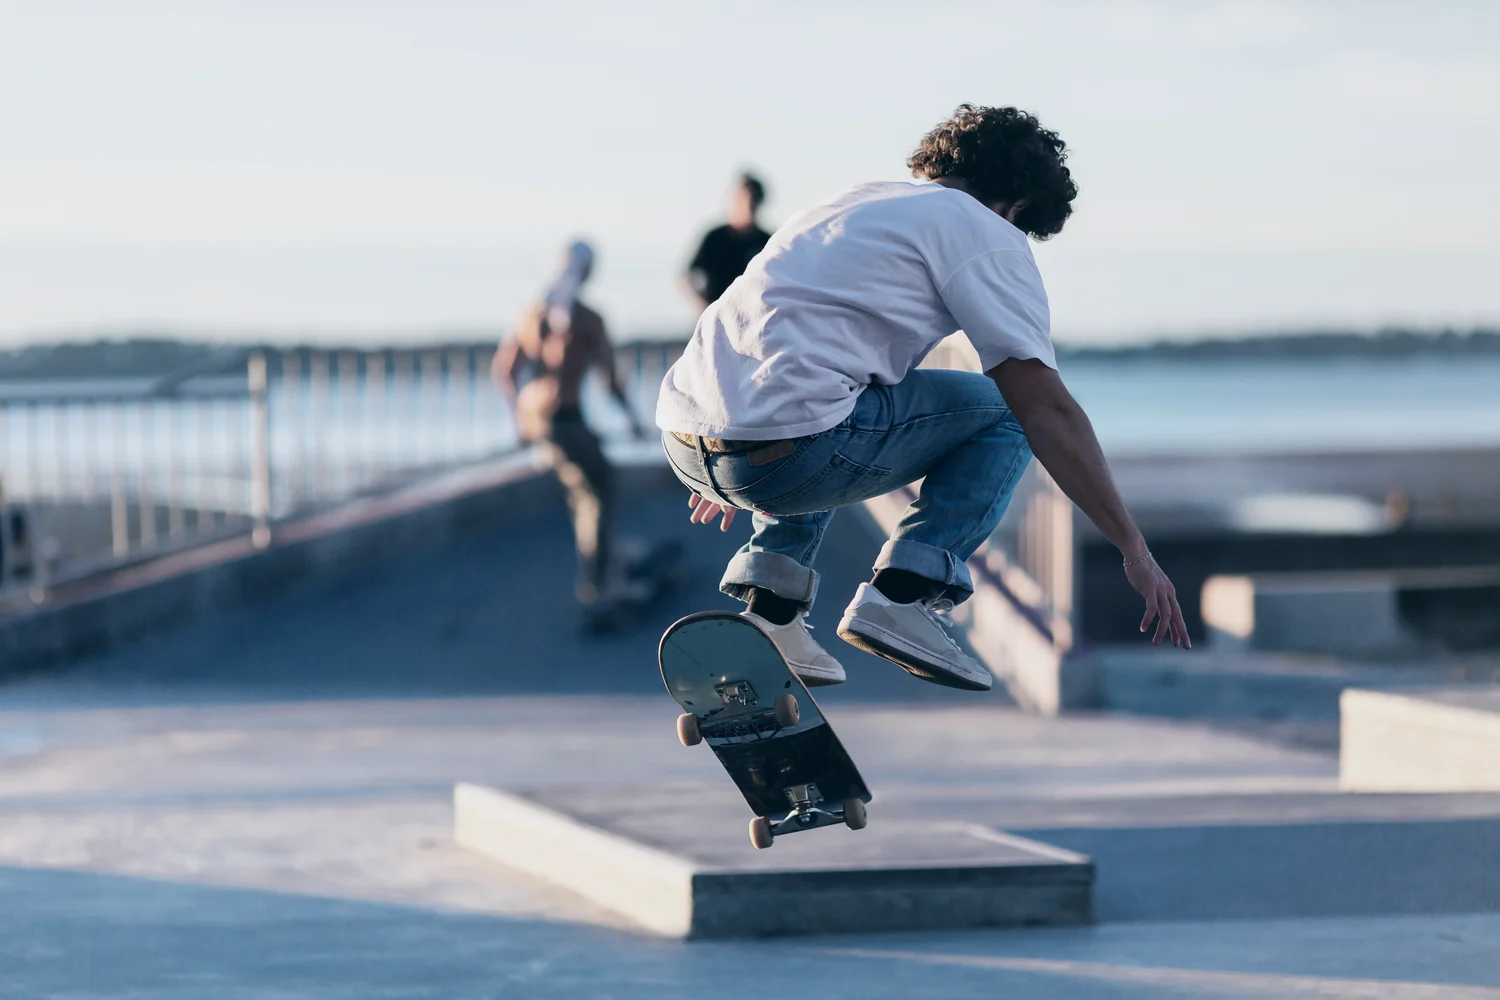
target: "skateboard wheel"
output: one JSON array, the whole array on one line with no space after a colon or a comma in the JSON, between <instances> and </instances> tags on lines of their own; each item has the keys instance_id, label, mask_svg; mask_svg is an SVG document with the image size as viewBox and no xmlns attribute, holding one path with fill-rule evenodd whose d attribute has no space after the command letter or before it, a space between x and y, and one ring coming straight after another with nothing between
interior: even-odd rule
<instances>
[{"instance_id":1,"label":"skateboard wheel","mask_svg":"<svg viewBox=\"0 0 1500 1000\"><path fill-rule=\"evenodd\" d=\"M697 716L692 713L684 713L679 716L677 722L677 731L679 739L684 746L694 746L702 742L702 737Z\"/></svg>"},{"instance_id":2,"label":"skateboard wheel","mask_svg":"<svg viewBox=\"0 0 1500 1000\"><path fill-rule=\"evenodd\" d=\"M790 693L784 693L777 696L774 703L774 713L776 721L781 728L790 728L798 723L800 716L800 712L796 696Z\"/></svg>"},{"instance_id":3,"label":"skateboard wheel","mask_svg":"<svg viewBox=\"0 0 1500 1000\"><path fill-rule=\"evenodd\" d=\"M844 823L852 830L861 830L867 825L867 816L864 802L856 797L844 801L843 806Z\"/></svg>"},{"instance_id":4,"label":"skateboard wheel","mask_svg":"<svg viewBox=\"0 0 1500 1000\"><path fill-rule=\"evenodd\" d=\"M758 849L766 849L773 845L773 835L769 820L762 816L757 816L749 824L750 839L754 847Z\"/></svg>"}]
</instances>

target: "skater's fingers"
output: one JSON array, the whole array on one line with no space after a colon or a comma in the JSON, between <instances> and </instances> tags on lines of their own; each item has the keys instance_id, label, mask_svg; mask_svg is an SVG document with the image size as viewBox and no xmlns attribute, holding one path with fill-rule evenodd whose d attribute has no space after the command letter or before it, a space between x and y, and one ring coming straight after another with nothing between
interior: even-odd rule
<instances>
[{"instance_id":1,"label":"skater's fingers","mask_svg":"<svg viewBox=\"0 0 1500 1000\"><path fill-rule=\"evenodd\" d=\"M1152 638L1152 645L1160 645L1166 635L1169 634L1169 618L1164 615L1159 618L1155 632Z\"/></svg>"},{"instance_id":2,"label":"skater's fingers","mask_svg":"<svg viewBox=\"0 0 1500 1000\"><path fill-rule=\"evenodd\" d=\"M1178 640L1178 645L1185 649L1191 649L1191 642L1181 609L1174 595L1171 600L1171 604L1174 633L1174 639Z\"/></svg>"},{"instance_id":3,"label":"skater's fingers","mask_svg":"<svg viewBox=\"0 0 1500 1000\"><path fill-rule=\"evenodd\" d=\"M737 513L737 509L733 508L722 508L722 515L721 531L728 531Z\"/></svg>"},{"instance_id":4,"label":"skater's fingers","mask_svg":"<svg viewBox=\"0 0 1500 1000\"><path fill-rule=\"evenodd\" d=\"M1154 593L1147 595L1145 612L1139 627L1139 631L1143 633L1147 631L1152 621L1157 616L1156 598Z\"/></svg>"},{"instance_id":5,"label":"skater's fingers","mask_svg":"<svg viewBox=\"0 0 1500 1000\"><path fill-rule=\"evenodd\" d=\"M1160 610L1157 625L1153 640L1153 645L1159 645L1167 635L1171 633L1172 619L1169 602L1171 597L1164 595L1153 600L1153 605Z\"/></svg>"}]
</instances>

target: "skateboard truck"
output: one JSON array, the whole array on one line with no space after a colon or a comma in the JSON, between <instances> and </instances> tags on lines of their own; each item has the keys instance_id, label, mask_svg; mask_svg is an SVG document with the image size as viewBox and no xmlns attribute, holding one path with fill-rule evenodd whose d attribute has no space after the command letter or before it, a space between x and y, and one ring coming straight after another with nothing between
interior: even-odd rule
<instances>
[{"instance_id":1,"label":"skateboard truck","mask_svg":"<svg viewBox=\"0 0 1500 1000\"><path fill-rule=\"evenodd\" d=\"M716 686L715 690L726 705L754 706L758 704L756 692L749 682L741 680L727 683Z\"/></svg>"},{"instance_id":2,"label":"skateboard truck","mask_svg":"<svg viewBox=\"0 0 1500 1000\"><path fill-rule=\"evenodd\" d=\"M789 786L784 790L793 808L781 820L773 821L771 825L773 834L789 824L794 824L799 827L808 828L817 824L819 816L824 816L835 822L843 821L843 810L835 812L823 808L819 805L824 799L814 782Z\"/></svg>"}]
</instances>

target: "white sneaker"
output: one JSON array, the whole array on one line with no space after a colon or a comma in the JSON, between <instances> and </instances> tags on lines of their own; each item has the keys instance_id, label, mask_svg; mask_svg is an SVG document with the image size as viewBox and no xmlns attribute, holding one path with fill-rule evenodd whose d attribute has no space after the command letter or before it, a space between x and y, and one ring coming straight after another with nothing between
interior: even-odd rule
<instances>
[{"instance_id":1,"label":"white sneaker","mask_svg":"<svg viewBox=\"0 0 1500 1000\"><path fill-rule=\"evenodd\" d=\"M846 680L845 670L839 662L822 648L811 636L808 631L811 627L804 622L805 614L800 612L788 625L777 625L747 610L740 614L764 632L771 640L793 671L808 687L838 684Z\"/></svg>"},{"instance_id":2,"label":"white sneaker","mask_svg":"<svg viewBox=\"0 0 1500 1000\"><path fill-rule=\"evenodd\" d=\"M915 676L942 685L971 690L990 690L994 678L984 666L964 652L947 633L952 622L940 612L951 610L952 603L943 598L904 604L893 603L868 582L860 584L838 627L838 635L851 644L893 662Z\"/></svg>"}]
</instances>

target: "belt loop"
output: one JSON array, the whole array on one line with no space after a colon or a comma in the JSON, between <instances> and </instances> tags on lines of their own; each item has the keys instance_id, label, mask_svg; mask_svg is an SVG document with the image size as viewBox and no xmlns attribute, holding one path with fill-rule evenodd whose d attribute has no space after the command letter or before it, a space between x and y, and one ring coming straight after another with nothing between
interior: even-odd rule
<instances>
[{"instance_id":1,"label":"belt loop","mask_svg":"<svg viewBox=\"0 0 1500 1000\"><path fill-rule=\"evenodd\" d=\"M709 457L704 444L704 438L700 435L694 435L694 441L697 453L704 470L705 478L713 493L709 498L722 506L737 507L723 498L719 491L720 489L713 475L709 461Z\"/></svg>"}]
</instances>

